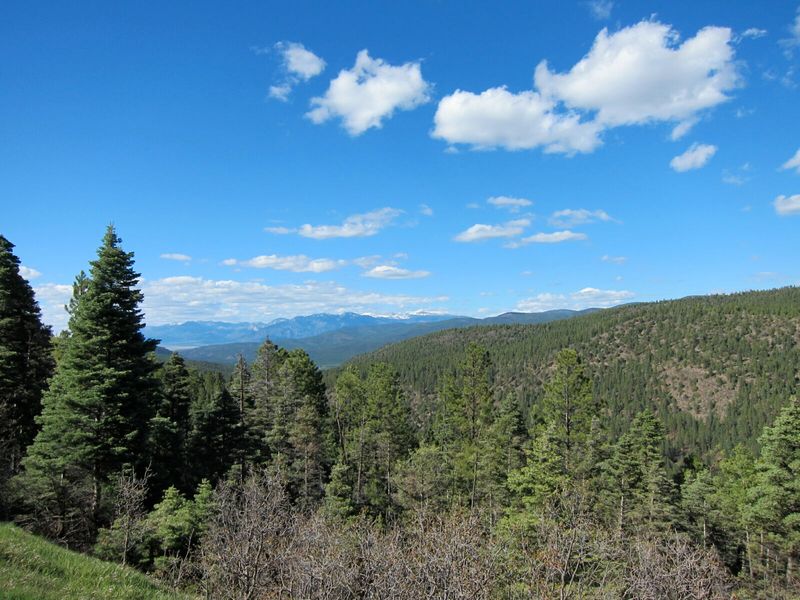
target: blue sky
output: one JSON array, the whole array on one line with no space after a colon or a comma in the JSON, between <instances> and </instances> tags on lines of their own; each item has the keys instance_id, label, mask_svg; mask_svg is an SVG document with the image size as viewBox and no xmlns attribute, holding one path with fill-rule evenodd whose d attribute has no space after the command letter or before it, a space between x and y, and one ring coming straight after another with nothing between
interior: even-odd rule
<instances>
[{"instance_id":1,"label":"blue sky","mask_svg":"<svg viewBox=\"0 0 800 600\"><path fill-rule=\"evenodd\" d=\"M429 310L481 316L512 310L579 308L800 283L800 7L797 2L687 2L607 1L462 3L456 2L6 3L0 33L0 231L15 244L50 324L65 325L64 305L73 276L93 258L106 224L113 221L142 274L148 322L155 324L196 319L263 321L282 316L348 310L387 315Z\"/></svg>"}]
</instances>

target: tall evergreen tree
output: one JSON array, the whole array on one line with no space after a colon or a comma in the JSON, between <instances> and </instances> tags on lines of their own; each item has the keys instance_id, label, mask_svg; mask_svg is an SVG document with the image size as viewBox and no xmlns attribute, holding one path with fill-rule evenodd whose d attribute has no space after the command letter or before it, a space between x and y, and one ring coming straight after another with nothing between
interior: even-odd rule
<instances>
[{"instance_id":1,"label":"tall evergreen tree","mask_svg":"<svg viewBox=\"0 0 800 600\"><path fill-rule=\"evenodd\" d=\"M69 321L70 335L62 350L62 356L43 402L44 408L39 421L41 429L30 448L25 464L25 480L38 483L39 503L58 495L52 484L79 487L85 483L89 491L84 510L88 511L90 523L96 525L99 518L104 484L126 464L141 467L148 454L145 447L157 386L153 375L157 366L151 355L158 343L143 336L142 294L137 288L139 277L133 267L133 253L125 252L113 227L109 225L96 259L91 263L90 280L86 289L77 300Z\"/></svg>"},{"instance_id":2,"label":"tall evergreen tree","mask_svg":"<svg viewBox=\"0 0 800 600\"><path fill-rule=\"evenodd\" d=\"M782 410L772 426L765 428L759 440L761 447L761 456L758 462L755 484L750 493L753 520L767 531L771 542L776 545L782 559L787 584L791 584L797 576L797 564L800 559L800 398L794 396L787 406Z\"/></svg>"},{"instance_id":3,"label":"tall evergreen tree","mask_svg":"<svg viewBox=\"0 0 800 600\"><path fill-rule=\"evenodd\" d=\"M14 245L0 234L0 497L6 497L1 491L8 478L18 472L25 448L32 442L37 430L35 418L41 411L41 397L53 368L50 343L51 329L41 323L41 313L30 285L20 274L20 262L13 252ZM0 500L0 512L4 508Z\"/></svg>"}]
</instances>

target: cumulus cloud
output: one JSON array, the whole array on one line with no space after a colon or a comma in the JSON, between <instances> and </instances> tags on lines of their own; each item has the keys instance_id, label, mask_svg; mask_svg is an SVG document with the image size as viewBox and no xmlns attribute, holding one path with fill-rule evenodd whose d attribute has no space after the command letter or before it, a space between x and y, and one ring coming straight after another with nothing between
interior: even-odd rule
<instances>
[{"instance_id":1,"label":"cumulus cloud","mask_svg":"<svg viewBox=\"0 0 800 600\"><path fill-rule=\"evenodd\" d=\"M533 204L530 200L522 198L518 198L503 196L495 196L487 199L487 203L497 208L505 209L511 212L518 212L523 208L529 207Z\"/></svg>"},{"instance_id":2,"label":"cumulus cloud","mask_svg":"<svg viewBox=\"0 0 800 600\"><path fill-rule=\"evenodd\" d=\"M781 195L776 198L773 203L776 213L781 216L800 215L800 194L789 196Z\"/></svg>"},{"instance_id":3,"label":"cumulus cloud","mask_svg":"<svg viewBox=\"0 0 800 600\"><path fill-rule=\"evenodd\" d=\"M464 231L455 236L454 240L460 242L475 242L482 241L487 239L515 237L522 234L524 230L530 223L530 219L516 219L499 225L479 224L473 225Z\"/></svg>"},{"instance_id":4,"label":"cumulus cloud","mask_svg":"<svg viewBox=\"0 0 800 600\"><path fill-rule=\"evenodd\" d=\"M295 272L301 272L322 273L337 269L346 265L348 261L324 258L318 259L312 259L304 255L298 255L282 256L274 255L260 255L247 260L227 259L222 262L228 266L237 266L264 269L283 270Z\"/></svg>"},{"instance_id":5,"label":"cumulus cloud","mask_svg":"<svg viewBox=\"0 0 800 600\"><path fill-rule=\"evenodd\" d=\"M39 278L41 276L41 272L33 268L28 267L24 265L19 265L19 274L25 279L29 281L35 279Z\"/></svg>"},{"instance_id":6,"label":"cumulus cloud","mask_svg":"<svg viewBox=\"0 0 800 600\"><path fill-rule=\"evenodd\" d=\"M677 124L672 135L676 139L687 133L702 112L728 100L728 93L738 86L739 80L735 65L731 29L708 26L680 44L678 33L669 26L655 21L644 21L612 33L605 28L598 34L589 52L567 72L554 72L544 60L534 70L534 89L512 94L505 86L490 88L480 93L458 90L441 99L436 113L433 136L454 144L466 144L476 149L501 147L510 150L543 147L544 151L569 154L591 152L601 144L600 134L608 128L657 122L671 122Z\"/></svg>"},{"instance_id":7,"label":"cumulus cloud","mask_svg":"<svg viewBox=\"0 0 800 600\"><path fill-rule=\"evenodd\" d=\"M800 175L800 149L798 149L796 153L780 167L783 170L787 170L794 169Z\"/></svg>"},{"instance_id":8,"label":"cumulus cloud","mask_svg":"<svg viewBox=\"0 0 800 600\"><path fill-rule=\"evenodd\" d=\"M381 230L391 224L393 220L402 214L401 210L389 207L385 207L368 213L348 216L341 225L318 225L304 224L296 231L301 236L316 239L367 237L375 235Z\"/></svg>"},{"instance_id":9,"label":"cumulus cloud","mask_svg":"<svg viewBox=\"0 0 800 600\"><path fill-rule=\"evenodd\" d=\"M586 240L588 238L587 234L566 230L547 233L540 232L508 244L508 247L515 248L533 243L546 244L562 243L562 242Z\"/></svg>"},{"instance_id":10,"label":"cumulus cloud","mask_svg":"<svg viewBox=\"0 0 800 600\"><path fill-rule=\"evenodd\" d=\"M428 271L420 270L414 271L390 265L377 265L362 275L366 277L381 279L416 279L428 277L431 273Z\"/></svg>"},{"instance_id":11,"label":"cumulus cloud","mask_svg":"<svg viewBox=\"0 0 800 600\"><path fill-rule=\"evenodd\" d=\"M353 69L340 71L337 77L332 80L324 96L313 98L311 102L313 108L305 115L317 125L334 118L340 118L345 129L352 136L360 135L370 128L381 128L384 119L391 118L396 110L410 110L429 101L429 84L423 79L419 62L410 62L397 66L391 65L380 59L372 59L366 49L358 53Z\"/></svg>"},{"instance_id":12,"label":"cumulus cloud","mask_svg":"<svg viewBox=\"0 0 800 600\"><path fill-rule=\"evenodd\" d=\"M160 255L160 259L169 260L183 262L189 262L193 259L190 255L179 253L164 253Z\"/></svg>"},{"instance_id":13,"label":"cumulus cloud","mask_svg":"<svg viewBox=\"0 0 800 600\"><path fill-rule=\"evenodd\" d=\"M565 309L580 310L588 308L606 308L620 304L629 300L636 296L633 292L625 290L603 290L591 287L587 287L570 294L564 294L542 293L532 297L521 300L517 305L516 310L527 312L539 312L556 309Z\"/></svg>"},{"instance_id":14,"label":"cumulus cloud","mask_svg":"<svg viewBox=\"0 0 800 600\"><path fill-rule=\"evenodd\" d=\"M285 80L269 87L269 96L280 101L287 101L292 89L297 83L306 81L318 75L324 70L326 63L323 59L306 48L301 43L293 42L277 42L274 47L275 51L280 55L283 69L285 73ZM254 49L258 53L264 53L269 49Z\"/></svg>"},{"instance_id":15,"label":"cumulus cloud","mask_svg":"<svg viewBox=\"0 0 800 600\"><path fill-rule=\"evenodd\" d=\"M67 326L68 316L64 306L69 302L73 292L72 285L48 283L44 283L34 287L35 297L42 311L42 316L43 322L53 327L54 331L58 332Z\"/></svg>"},{"instance_id":16,"label":"cumulus cloud","mask_svg":"<svg viewBox=\"0 0 800 600\"><path fill-rule=\"evenodd\" d=\"M305 81L306 81L320 74L324 70L326 63L323 59L304 47L304 44L293 42L278 42L275 47L277 51L281 54L284 66L287 72Z\"/></svg>"},{"instance_id":17,"label":"cumulus cloud","mask_svg":"<svg viewBox=\"0 0 800 600\"><path fill-rule=\"evenodd\" d=\"M683 172L703 167L714 155L717 151L717 147L713 145L693 143L683 154L674 157L670 162L670 167L677 172Z\"/></svg>"},{"instance_id":18,"label":"cumulus cloud","mask_svg":"<svg viewBox=\"0 0 800 600\"><path fill-rule=\"evenodd\" d=\"M566 111L557 111L557 103L534 91L512 93L505 86L487 89L479 94L458 90L442 99L439 103L434 119L435 126L432 135L451 144L466 144L475 149L489 149L500 147L510 150L519 150L543 147L545 152L570 154L591 152L601 143L599 135L602 128L597 122L583 122L577 113Z\"/></svg>"},{"instance_id":19,"label":"cumulus cloud","mask_svg":"<svg viewBox=\"0 0 800 600\"><path fill-rule=\"evenodd\" d=\"M593 211L586 209L564 209L553 213L548 222L555 227L561 227L568 228L580 225L593 223L599 221L606 222L613 221L612 217L604 210L598 209Z\"/></svg>"},{"instance_id":20,"label":"cumulus cloud","mask_svg":"<svg viewBox=\"0 0 800 600\"><path fill-rule=\"evenodd\" d=\"M643 21L612 34L605 29L598 34L589 53L566 73L553 73L544 60L537 66L535 74L536 85L546 95L556 97L572 108L595 111L597 120L609 126L642 124L654 121L683 121L694 118L698 112L729 100L727 93L736 87L739 79L735 68L730 28L707 27L679 45L679 34L669 26L653 21Z\"/></svg>"}]
</instances>

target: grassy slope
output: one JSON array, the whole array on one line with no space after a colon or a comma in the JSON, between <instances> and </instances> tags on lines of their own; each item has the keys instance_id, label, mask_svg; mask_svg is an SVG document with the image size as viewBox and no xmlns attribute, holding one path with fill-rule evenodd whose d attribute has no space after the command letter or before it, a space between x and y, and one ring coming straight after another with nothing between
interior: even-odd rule
<instances>
[{"instance_id":1,"label":"grassy slope","mask_svg":"<svg viewBox=\"0 0 800 600\"><path fill-rule=\"evenodd\" d=\"M7 600L62 600L76 598L84 599L135 600L141 599L176 600L189 597L167 592L145 575L131 568L126 568L67 550L10 524L0 522L0 598Z\"/></svg>"}]
</instances>

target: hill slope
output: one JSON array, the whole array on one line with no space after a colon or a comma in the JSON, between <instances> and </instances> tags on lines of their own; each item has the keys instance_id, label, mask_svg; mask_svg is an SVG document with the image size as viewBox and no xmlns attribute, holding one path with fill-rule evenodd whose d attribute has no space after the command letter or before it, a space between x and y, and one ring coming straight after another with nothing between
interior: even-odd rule
<instances>
[{"instance_id":1,"label":"hill slope","mask_svg":"<svg viewBox=\"0 0 800 600\"><path fill-rule=\"evenodd\" d=\"M445 329L503 323L541 323L568 318L596 311L598 309L589 309L584 311L556 310L538 313L505 313L499 316L482 319L463 317L418 322L398 321L388 322L382 321L356 327L345 327L313 336L298 339L292 338L271 337L272 341L288 349L303 348L321 368L331 368L339 365L356 355L375 350L388 344ZM210 363L233 364L241 353L249 362L253 359L261 342L208 345L179 351L187 360L200 361Z\"/></svg>"},{"instance_id":2,"label":"hill slope","mask_svg":"<svg viewBox=\"0 0 800 600\"><path fill-rule=\"evenodd\" d=\"M792 394L800 392L800 288L792 287L769 291L687 298L681 300L623 306L572 319L537 325L504 325L450 330L408 340L352 360L360 368L378 360L393 363L420 408L432 401L445 376L454 371L470 341L487 346L494 360L496 386L500 393L515 393L532 421L536 419L536 408L551 361L558 350L568 346L576 348L588 364L595 383L595 393L608 404L613 434L621 432L636 412L647 406L654 408L667 426L674 450L707 452L717 446L729 447L738 442L754 443L754 439Z\"/></svg>"},{"instance_id":3,"label":"hill slope","mask_svg":"<svg viewBox=\"0 0 800 600\"><path fill-rule=\"evenodd\" d=\"M7 600L61 600L71 598L84 598L116 600L177 600L189 597L171 593L163 589L145 575L135 570L67 550L6 523L1 523L0 528L0 598Z\"/></svg>"}]
</instances>

